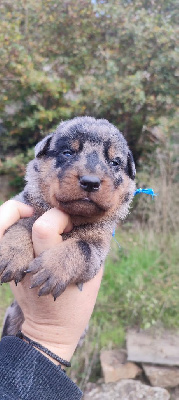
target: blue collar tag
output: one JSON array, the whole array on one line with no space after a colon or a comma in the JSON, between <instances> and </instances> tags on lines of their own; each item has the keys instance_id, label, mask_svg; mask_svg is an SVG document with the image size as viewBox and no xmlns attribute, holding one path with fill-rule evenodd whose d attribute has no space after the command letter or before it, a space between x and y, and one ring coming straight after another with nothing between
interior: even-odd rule
<instances>
[{"instance_id":1,"label":"blue collar tag","mask_svg":"<svg viewBox=\"0 0 179 400\"><path fill-rule=\"evenodd\" d=\"M155 194L152 188L146 188L144 189L140 188L138 189L134 192L134 196L137 194L144 193L152 196L152 198L155 196L157 196L157 194Z\"/></svg>"},{"instance_id":2,"label":"blue collar tag","mask_svg":"<svg viewBox=\"0 0 179 400\"><path fill-rule=\"evenodd\" d=\"M140 188L138 189L134 192L134 196L141 193L144 193L152 196L152 198L155 196L157 196L157 194L155 194L152 188L146 188L144 189ZM116 238L115 237L115 228L112 233L112 237ZM116 239L115 240L117 243L120 249L120 246Z\"/></svg>"}]
</instances>

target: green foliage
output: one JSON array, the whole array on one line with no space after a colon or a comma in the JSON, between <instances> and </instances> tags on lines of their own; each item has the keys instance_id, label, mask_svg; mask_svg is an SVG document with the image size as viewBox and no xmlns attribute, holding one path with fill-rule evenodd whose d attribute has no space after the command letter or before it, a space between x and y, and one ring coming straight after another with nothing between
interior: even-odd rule
<instances>
[{"instance_id":1,"label":"green foliage","mask_svg":"<svg viewBox=\"0 0 179 400\"><path fill-rule=\"evenodd\" d=\"M137 187L152 187L158 196L152 202L150 196L143 196L139 195L134 198L133 204L133 208L130 219L139 223L143 229L146 229L146 223L151 230L160 235L162 232L163 243L163 247L168 246L165 238L173 232L177 232L179 223L178 204L179 188L178 183L179 179L178 168L178 153L179 149L177 128L178 126L178 116L174 115L172 119L164 118L166 117L160 118L158 126L151 130L151 134L160 145L156 149L151 155L148 155L146 162L142 164L142 159L140 163L142 167L139 170L136 177L136 183Z\"/></svg>"},{"instance_id":2,"label":"green foliage","mask_svg":"<svg viewBox=\"0 0 179 400\"><path fill-rule=\"evenodd\" d=\"M101 334L99 338L100 346L107 345L121 345L121 340L125 338L124 333L126 328L132 326L146 329L157 324L167 326L171 328L179 327L178 322L178 309L179 305L178 290L178 275L177 270L179 261L177 247L177 237L173 236L168 239L167 248L161 253L161 246L159 237L153 233L152 241L150 235L146 233L129 233L124 231L116 236L122 247L119 251L116 242L111 243L113 248L107 261L102 285L99 294L94 314L92 318L95 325L101 330Z\"/></svg>"},{"instance_id":3,"label":"green foliage","mask_svg":"<svg viewBox=\"0 0 179 400\"><path fill-rule=\"evenodd\" d=\"M1 164L0 165L0 175L4 173L4 172L8 175L9 183L12 189L12 191L11 195L15 194L23 189L24 185L24 178L26 166L29 161L34 158L34 151L35 150L31 149L26 152L27 153L22 153L18 154L15 156L11 157L7 157L5 161Z\"/></svg>"},{"instance_id":4,"label":"green foliage","mask_svg":"<svg viewBox=\"0 0 179 400\"><path fill-rule=\"evenodd\" d=\"M175 0L132 2L126 0L100 1L91 2L84 0L77 2L73 0L61 2L54 0L37 1L31 0L27 2L16 0L10 3L2 0L0 7L1 14L0 35L0 60L1 86L0 109L6 131L1 131L2 146L1 155L13 150L25 151L63 119L71 118L76 115L92 115L106 118L115 124L125 133L136 159L149 148L150 128L158 123L158 118L163 115L172 115L176 108L176 72L177 64L175 47L176 41Z\"/></svg>"}]
</instances>

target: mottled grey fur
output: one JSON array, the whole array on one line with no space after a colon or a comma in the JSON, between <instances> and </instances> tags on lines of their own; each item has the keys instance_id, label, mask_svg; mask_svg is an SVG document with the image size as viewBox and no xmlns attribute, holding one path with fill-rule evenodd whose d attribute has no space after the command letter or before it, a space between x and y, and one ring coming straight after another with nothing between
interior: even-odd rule
<instances>
[{"instance_id":1,"label":"mottled grey fur","mask_svg":"<svg viewBox=\"0 0 179 400\"><path fill-rule=\"evenodd\" d=\"M22 219L7 230L0 244L0 270L1 282L7 282L14 280L17 284L25 275L27 270L31 272L32 278L31 287L39 287L39 296L51 293L55 299L61 294L70 283L75 283L80 285L94 277L99 270L108 253L113 230L119 220L125 218L128 212L135 188L134 178L135 174L135 167L131 153L124 138L117 128L104 119L97 119L90 117L78 117L71 120L63 122L58 126L56 131L42 140L35 148L35 159L28 163L26 177L26 185L23 191L14 198L34 207L34 215L30 218ZM38 258L34 258L31 236L32 226L37 218L52 207L56 207L70 214L74 227L70 233L63 235L64 241L59 245L42 253ZM9 312L5 323L4 334L16 333L18 327L12 328L14 324L11 311L11 318ZM13 305L12 309L16 309L15 316L18 312L18 306Z\"/></svg>"}]
</instances>

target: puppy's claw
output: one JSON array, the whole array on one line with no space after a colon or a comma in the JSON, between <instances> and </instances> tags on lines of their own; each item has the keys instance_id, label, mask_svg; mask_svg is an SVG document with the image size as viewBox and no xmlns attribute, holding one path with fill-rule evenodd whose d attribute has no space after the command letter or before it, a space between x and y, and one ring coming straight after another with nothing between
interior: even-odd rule
<instances>
[{"instance_id":1,"label":"puppy's claw","mask_svg":"<svg viewBox=\"0 0 179 400\"><path fill-rule=\"evenodd\" d=\"M42 296L50 294L51 290L51 282L50 278L44 283L43 287L41 287L38 293L38 296Z\"/></svg>"},{"instance_id":2,"label":"puppy's claw","mask_svg":"<svg viewBox=\"0 0 179 400\"><path fill-rule=\"evenodd\" d=\"M12 272L10 271L8 271L2 275L1 279L1 283L5 283L9 282L12 278Z\"/></svg>"},{"instance_id":3,"label":"puppy's claw","mask_svg":"<svg viewBox=\"0 0 179 400\"><path fill-rule=\"evenodd\" d=\"M16 273L16 275L14 279L15 284L21 282L21 281L25 276L25 275L24 271L20 271Z\"/></svg>"},{"instance_id":4,"label":"puppy's claw","mask_svg":"<svg viewBox=\"0 0 179 400\"><path fill-rule=\"evenodd\" d=\"M40 271L41 271L41 270L43 266L42 259L40 255L39 257L38 257L32 261L30 263L27 269L27 273L28 273L32 272L34 274Z\"/></svg>"},{"instance_id":5,"label":"puppy's claw","mask_svg":"<svg viewBox=\"0 0 179 400\"><path fill-rule=\"evenodd\" d=\"M40 287L46 283L47 280L48 282L49 277L47 272L46 271L42 271L38 273L33 276L31 282L31 288L38 287Z\"/></svg>"},{"instance_id":6,"label":"puppy's claw","mask_svg":"<svg viewBox=\"0 0 179 400\"><path fill-rule=\"evenodd\" d=\"M65 291L67 284L57 284L54 289L53 288L52 294L55 299L59 296Z\"/></svg>"},{"instance_id":7,"label":"puppy's claw","mask_svg":"<svg viewBox=\"0 0 179 400\"><path fill-rule=\"evenodd\" d=\"M54 295L54 301L56 301L56 297Z\"/></svg>"},{"instance_id":8,"label":"puppy's claw","mask_svg":"<svg viewBox=\"0 0 179 400\"><path fill-rule=\"evenodd\" d=\"M28 288L31 289L32 289L38 286L38 285L34 283L35 284L33 284Z\"/></svg>"},{"instance_id":9,"label":"puppy's claw","mask_svg":"<svg viewBox=\"0 0 179 400\"><path fill-rule=\"evenodd\" d=\"M33 271L30 269L28 269L23 272L25 273L31 273Z\"/></svg>"},{"instance_id":10,"label":"puppy's claw","mask_svg":"<svg viewBox=\"0 0 179 400\"><path fill-rule=\"evenodd\" d=\"M83 283L78 283L76 284L80 292L81 290L82 292L83 287Z\"/></svg>"},{"instance_id":11,"label":"puppy's claw","mask_svg":"<svg viewBox=\"0 0 179 400\"><path fill-rule=\"evenodd\" d=\"M0 273L4 273L3 272L7 265L7 262L3 261L5 262L1 261L0 264Z\"/></svg>"}]
</instances>

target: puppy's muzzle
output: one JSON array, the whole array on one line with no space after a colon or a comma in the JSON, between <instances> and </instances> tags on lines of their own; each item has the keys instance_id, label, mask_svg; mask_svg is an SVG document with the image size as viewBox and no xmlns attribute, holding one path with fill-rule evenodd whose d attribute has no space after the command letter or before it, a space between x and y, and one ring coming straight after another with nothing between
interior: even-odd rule
<instances>
[{"instance_id":1,"label":"puppy's muzzle","mask_svg":"<svg viewBox=\"0 0 179 400\"><path fill-rule=\"evenodd\" d=\"M98 176L87 175L85 176L80 177L79 182L80 180L80 185L82 189L88 192L95 192L99 190L101 182Z\"/></svg>"}]
</instances>

